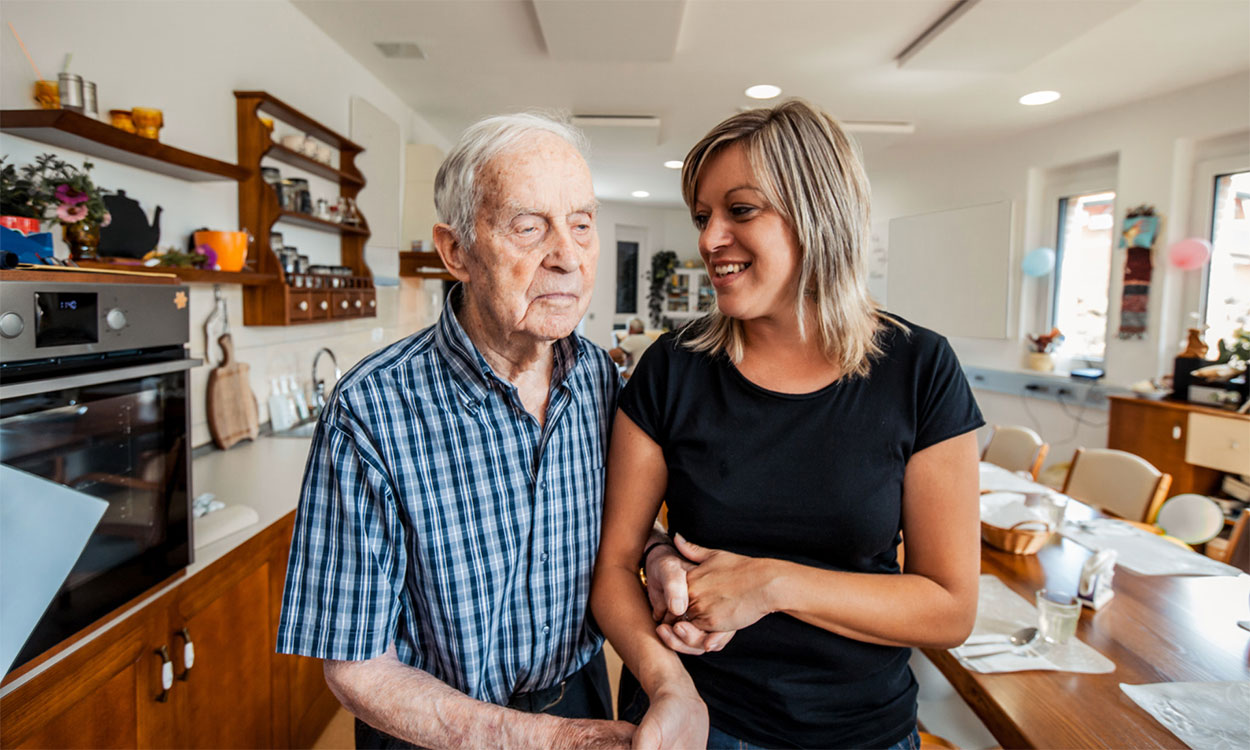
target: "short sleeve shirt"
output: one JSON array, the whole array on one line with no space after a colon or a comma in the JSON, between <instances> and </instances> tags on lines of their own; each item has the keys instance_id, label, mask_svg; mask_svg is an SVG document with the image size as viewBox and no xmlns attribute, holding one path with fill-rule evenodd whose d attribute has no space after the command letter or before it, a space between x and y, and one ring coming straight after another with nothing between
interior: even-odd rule
<instances>
[{"instance_id":1,"label":"short sleeve shirt","mask_svg":"<svg viewBox=\"0 0 1250 750\"><path fill-rule=\"evenodd\" d=\"M600 530L605 449L620 380L607 352L574 335L554 343L555 364L546 419L542 427L525 409L514 386L495 375L458 323L452 305L453 291L438 323L366 358L341 380L320 419L309 454L291 548L277 641L277 651L335 660L364 660L379 655L394 641L400 661L426 671L475 699L505 705L511 696L552 686L583 666L601 648L602 638L590 620L587 603Z\"/></svg>"},{"instance_id":2,"label":"short sleeve shirt","mask_svg":"<svg viewBox=\"0 0 1250 750\"><path fill-rule=\"evenodd\" d=\"M691 352L669 333L648 350L622 392L619 408L662 448L668 471L666 495L670 528L698 544L746 555L778 558L830 570L885 574L899 573L895 550L900 540L903 480L908 461L916 452L979 427L984 423L953 350L942 336L908 323L909 333L887 323L878 338L884 352L866 377L844 378L816 392L796 395L771 392L747 380L725 356ZM907 665L909 649L875 645L837 635L784 614L771 614L738 633L723 651L682 659L710 709L713 725L732 735L764 746L885 747L903 739L915 721L915 684Z\"/></svg>"}]
</instances>

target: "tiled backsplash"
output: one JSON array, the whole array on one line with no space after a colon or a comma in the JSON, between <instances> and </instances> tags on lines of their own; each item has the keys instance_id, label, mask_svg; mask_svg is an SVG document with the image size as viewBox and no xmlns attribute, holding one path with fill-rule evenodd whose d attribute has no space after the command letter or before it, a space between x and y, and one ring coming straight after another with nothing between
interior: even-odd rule
<instances>
[{"instance_id":1,"label":"tiled backsplash","mask_svg":"<svg viewBox=\"0 0 1250 750\"><path fill-rule=\"evenodd\" d=\"M442 302L441 282L401 278L401 285L377 287L377 317L335 322L282 327L243 326L242 287L238 285L220 285L227 309L236 360L250 367L250 384L257 401L261 424L269 420L267 403L271 378L293 374L307 394L311 392L311 366L316 352L323 347L331 348L343 373L368 354L432 324L440 311ZM206 419L206 387L209 371L220 362L221 352L215 341L221 330L220 322L214 321L210 356L205 356L204 323L214 308L213 284L190 284L191 335L190 348L193 357L204 360L204 364L192 371L192 445L197 447L212 441ZM329 388L334 387L333 367L324 356L317 369Z\"/></svg>"}]
</instances>

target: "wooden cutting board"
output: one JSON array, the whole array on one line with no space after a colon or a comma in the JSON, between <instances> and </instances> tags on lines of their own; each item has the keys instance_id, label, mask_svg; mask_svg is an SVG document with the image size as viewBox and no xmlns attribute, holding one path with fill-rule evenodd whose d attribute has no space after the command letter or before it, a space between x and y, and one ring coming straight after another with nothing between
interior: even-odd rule
<instances>
[{"instance_id":1,"label":"wooden cutting board","mask_svg":"<svg viewBox=\"0 0 1250 750\"><path fill-rule=\"evenodd\" d=\"M218 342L223 352L223 362L210 372L207 384L207 412L208 424L215 446L224 450L244 439L257 439L259 432L259 425L257 404L249 384L249 366L236 360L234 356L232 338L227 332L219 338Z\"/></svg>"}]
</instances>

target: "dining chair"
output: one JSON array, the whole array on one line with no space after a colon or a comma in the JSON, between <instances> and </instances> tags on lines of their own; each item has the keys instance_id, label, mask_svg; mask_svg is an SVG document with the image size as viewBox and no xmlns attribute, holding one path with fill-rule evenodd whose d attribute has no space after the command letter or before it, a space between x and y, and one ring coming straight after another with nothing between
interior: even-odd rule
<instances>
[{"instance_id":1,"label":"dining chair","mask_svg":"<svg viewBox=\"0 0 1250 750\"><path fill-rule=\"evenodd\" d=\"M1250 509L1243 509L1232 529L1221 561L1238 568L1243 571L1250 573L1250 532L1246 529L1250 524Z\"/></svg>"},{"instance_id":2,"label":"dining chair","mask_svg":"<svg viewBox=\"0 0 1250 750\"><path fill-rule=\"evenodd\" d=\"M1224 528L1224 510L1210 497L1195 493L1183 493L1168 499L1162 504L1156 516L1154 525L1165 534L1179 539L1189 545L1203 544L1215 538Z\"/></svg>"},{"instance_id":3,"label":"dining chair","mask_svg":"<svg viewBox=\"0 0 1250 750\"><path fill-rule=\"evenodd\" d=\"M982 460L1012 471L1027 471L1035 481L1049 449L1049 445L1033 430L1022 426L995 426L982 456Z\"/></svg>"},{"instance_id":4,"label":"dining chair","mask_svg":"<svg viewBox=\"0 0 1250 750\"><path fill-rule=\"evenodd\" d=\"M1062 488L1063 493L1127 520L1152 524L1172 482L1171 475L1160 471L1139 456L1123 451L1111 449L1090 449L1078 448L1074 455Z\"/></svg>"}]
</instances>

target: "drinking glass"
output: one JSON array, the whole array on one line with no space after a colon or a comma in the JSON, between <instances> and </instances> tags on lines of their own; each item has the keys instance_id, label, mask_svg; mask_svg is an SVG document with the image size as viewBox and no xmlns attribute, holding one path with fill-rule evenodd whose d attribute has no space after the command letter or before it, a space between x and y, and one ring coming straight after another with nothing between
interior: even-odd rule
<instances>
[{"instance_id":1,"label":"drinking glass","mask_svg":"<svg viewBox=\"0 0 1250 750\"><path fill-rule=\"evenodd\" d=\"M1039 629L1041 637L1048 643L1059 644L1067 642L1075 633L1081 610L1081 604L1075 596L1042 589L1036 592L1036 601L1039 617Z\"/></svg>"}]
</instances>

